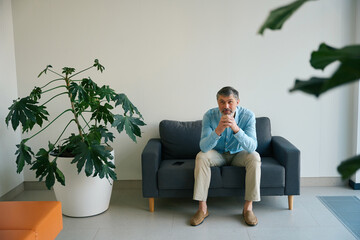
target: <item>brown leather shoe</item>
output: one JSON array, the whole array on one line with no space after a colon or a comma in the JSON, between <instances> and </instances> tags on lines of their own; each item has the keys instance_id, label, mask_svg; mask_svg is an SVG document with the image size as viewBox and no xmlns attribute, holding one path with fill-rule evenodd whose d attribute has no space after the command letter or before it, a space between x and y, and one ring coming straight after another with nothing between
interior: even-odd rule
<instances>
[{"instance_id":1,"label":"brown leather shoe","mask_svg":"<svg viewBox=\"0 0 360 240\"><path fill-rule=\"evenodd\" d=\"M250 226L255 226L259 223L258 222L257 218L253 212L254 211L246 211L246 213L243 209L243 216L246 224Z\"/></svg>"},{"instance_id":2,"label":"brown leather shoe","mask_svg":"<svg viewBox=\"0 0 360 240\"><path fill-rule=\"evenodd\" d=\"M201 224L204 220L205 218L209 216L209 212L207 211L205 215L204 212L202 210L198 210L192 218L191 217L190 224L193 226L197 226Z\"/></svg>"}]
</instances>

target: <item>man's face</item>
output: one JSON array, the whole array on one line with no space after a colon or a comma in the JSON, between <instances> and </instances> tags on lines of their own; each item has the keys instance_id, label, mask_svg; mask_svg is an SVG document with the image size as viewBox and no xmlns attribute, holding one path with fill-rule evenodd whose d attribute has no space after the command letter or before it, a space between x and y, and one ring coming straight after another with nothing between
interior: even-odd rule
<instances>
[{"instance_id":1,"label":"man's face","mask_svg":"<svg viewBox=\"0 0 360 240\"><path fill-rule=\"evenodd\" d=\"M217 100L220 112L224 115L234 115L236 110L236 108L240 101L238 100L231 94L230 96L224 96L220 95Z\"/></svg>"}]
</instances>

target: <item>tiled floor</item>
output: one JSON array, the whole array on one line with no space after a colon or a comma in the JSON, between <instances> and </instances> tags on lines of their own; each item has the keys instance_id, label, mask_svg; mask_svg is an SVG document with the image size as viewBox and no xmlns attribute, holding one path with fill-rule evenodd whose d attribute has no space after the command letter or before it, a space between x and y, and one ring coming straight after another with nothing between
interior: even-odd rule
<instances>
[{"instance_id":1,"label":"tiled floor","mask_svg":"<svg viewBox=\"0 0 360 240\"><path fill-rule=\"evenodd\" d=\"M354 195L360 198L360 191L353 190L348 187L302 187L300 196L294 196L294 211L287 210L287 197L263 197L261 202L255 204L255 213L260 221L256 227L248 227L244 222L241 216L243 200L236 198L209 198L208 203L210 215L199 227L189 227L189 220L196 210L197 204L190 199L155 199L155 213L148 212L148 201L142 197L141 189L114 189L109 210L100 215L87 218L74 218L64 217L63 221L64 227L56 240L91 240L148 239L164 239L168 240L175 239L219 239L223 240L228 239L263 239L270 240L315 239L338 240L355 239L351 233L340 223L315 196L329 196ZM53 191L37 190L25 191L13 200L56 200Z\"/></svg>"}]
</instances>

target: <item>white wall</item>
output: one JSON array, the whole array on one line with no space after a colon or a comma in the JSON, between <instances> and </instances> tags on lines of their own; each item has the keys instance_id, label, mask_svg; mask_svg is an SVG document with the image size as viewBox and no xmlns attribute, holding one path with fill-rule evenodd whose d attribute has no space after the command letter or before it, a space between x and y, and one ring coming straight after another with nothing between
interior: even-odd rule
<instances>
[{"instance_id":1,"label":"white wall","mask_svg":"<svg viewBox=\"0 0 360 240\"><path fill-rule=\"evenodd\" d=\"M8 113L7 107L11 105L13 99L17 98L17 85L16 74L15 59L14 42L13 29L11 5L11 0L0 0L0 85L1 83L0 92L0 147L0 197L21 183L24 179L23 174L16 174L16 168L14 160L14 154L16 150L15 146L21 139L20 132L14 132L6 128L5 118Z\"/></svg>"},{"instance_id":2,"label":"white wall","mask_svg":"<svg viewBox=\"0 0 360 240\"><path fill-rule=\"evenodd\" d=\"M306 177L317 177L338 176L336 168L340 161L352 155L354 151L353 143L353 92L350 86L345 86L325 94L319 99L300 93L289 93L295 78L306 79L313 75L328 75L333 71L335 64L323 73L312 69L308 61L312 50L317 49L320 42L325 42L335 47L341 47L353 41L353 22L355 18L351 11L356 1L330 0L309 2L286 23L283 30L276 32L265 31L265 37L256 34L270 10L292 1L212 0L111 0L100 1L90 0L64 1L46 0L13 1L13 11L17 72L20 97L24 96L36 85L41 85L45 79L38 80L36 76L48 63L56 67L70 66L81 68L91 64L94 58L99 58L106 68L105 73L98 77L120 92L125 92L142 113L148 125L143 130L143 137L136 145L124 135L118 136L115 145L118 179L141 179L140 153L149 138L158 136L158 122L163 119L192 120L201 119L207 109L216 106L215 94L219 88L229 84L239 90L242 105L254 111L257 116L267 116L271 118L273 135L284 135L301 150L302 163L301 176ZM54 129L35 140L31 146L35 149L45 142ZM24 180L34 180L33 172L26 172ZM59 101L56 108L65 103ZM66 125L64 120L59 126Z\"/></svg>"}]
</instances>

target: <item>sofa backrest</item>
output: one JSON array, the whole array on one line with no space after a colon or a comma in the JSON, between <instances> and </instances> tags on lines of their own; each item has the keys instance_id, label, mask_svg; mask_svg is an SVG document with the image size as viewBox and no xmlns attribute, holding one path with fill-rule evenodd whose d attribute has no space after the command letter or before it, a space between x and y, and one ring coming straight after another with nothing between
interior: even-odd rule
<instances>
[{"instance_id":1,"label":"sofa backrest","mask_svg":"<svg viewBox=\"0 0 360 240\"><path fill-rule=\"evenodd\" d=\"M202 120L185 122L168 120L164 120L160 122L159 128L162 147L162 159L195 159L196 155L200 150L199 143L200 139L202 122Z\"/></svg>"},{"instance_id":2,"label":"sofa backrest","mask_svg":"<svg viewBox=\"0 0 360 240\"><path fill-rule=\"evenodd\" d=\"M256 150L260 155L264 157L268 157L272 155L271 140L271 128L270 119L266 117L258 117L260 118L256 118L256 128L257 136L258 146Z\"/></svg>"},{"instance_id":3,"label":"sofa backrest","mask_svg":"<svg viewBox=\"0 0 360 240\"><path fill-rule=\"evenodd\" d=\"M162 147L162 158L166 160L175 159L194 159L196 155L200 150L199 143L201 134L202 120L184 122L180 121L166 120L160 122L159 128ZM266 117L256 118L256 126L257 134L258 146L256 151L262 156L271 156L271 132L270 119Z\"/></svg>"}]
</instances>

